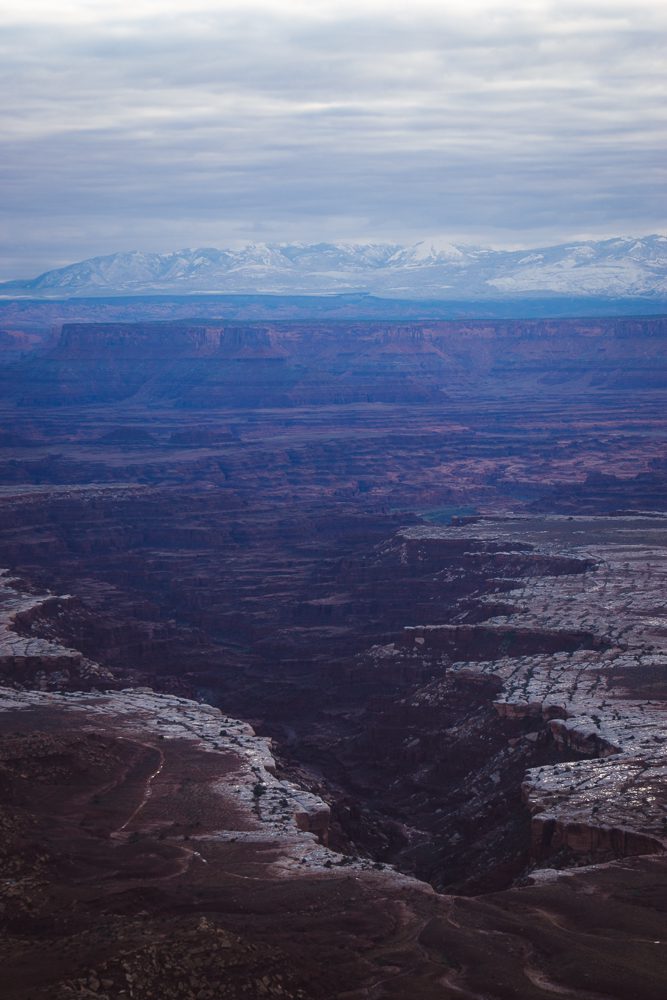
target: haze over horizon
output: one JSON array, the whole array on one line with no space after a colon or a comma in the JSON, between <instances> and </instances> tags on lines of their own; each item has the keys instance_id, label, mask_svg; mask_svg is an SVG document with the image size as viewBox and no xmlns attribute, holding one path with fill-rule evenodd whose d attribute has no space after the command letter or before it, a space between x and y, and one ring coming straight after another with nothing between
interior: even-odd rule
<instances>
[{"instance_id":1,"label":"haze over horizon","mask_svg":"<svg viewBox=\"0 0 667 1000\"><path fill-rule=\"evenodd\" d=\"M123 250L162 251L188 246L239 247L251 242L331 241L412 243L431 239L504 248L527 248L576 240L667 232L665 204L665 122L667 9L659 0L545 3L517 0L509 6L492 0L440 4L417 0L408 9L394 2L248 0L244 3L197 0L185 11L172 0L121 0L101 6L88 0L49 4L42 0L26 0L19 9L0 2L4 83L2 162L5 228L0 249L0 279L25 278L82 259Z\"/></svg>"}]
</instances>

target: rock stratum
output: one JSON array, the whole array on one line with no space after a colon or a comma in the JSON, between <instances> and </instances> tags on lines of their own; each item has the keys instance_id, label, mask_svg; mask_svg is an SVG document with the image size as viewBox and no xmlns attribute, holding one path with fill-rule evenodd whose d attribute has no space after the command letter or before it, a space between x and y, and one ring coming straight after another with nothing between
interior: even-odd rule
<instances>
[{"instance_id":1,"label":"rock stratum","mask_svg":"<svg viewBox=\"0 0 667 1000\"><path fill-rule=\"evenodd\" d=\"M219 997L396 998L659 1000L666 992L667 829L667 488L663 318L498 323L179 323L66 327L53 345L5 366L0 454L0 767L4 997L213 1000Z\"/></svg>"},{"instance_id":2,"label":"rock stratum","mask_svg":"<svg viewBox=\"0 0 667 1000\"><path fill-rule=\"evenodd\" d=\"M604 319L430 321L417 323L319 321L229 322L65 323L55 347L31 353L0 371L3 398L28 407L121 403L203 410L383 403L392 405L438 403L453 399L470 400L475 393L498 398L508 392L534 394L537 388L556 399L589 389L594 393L642 390L664 390L666 382L667 322L666 316Z\"/></svg>"}]
</instances>

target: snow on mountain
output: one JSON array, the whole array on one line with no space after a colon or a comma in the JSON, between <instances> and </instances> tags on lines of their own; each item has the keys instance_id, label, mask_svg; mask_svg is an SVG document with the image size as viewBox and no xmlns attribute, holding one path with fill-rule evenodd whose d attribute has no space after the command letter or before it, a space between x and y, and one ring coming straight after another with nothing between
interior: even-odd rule
<instances>
[{"instance_id":1,"label":"snow on mountain","mask_svg":"<svg viewBox=\"0 0 667 1000\"><path fill-rule=\"evenodd\" d=\"M591 296L667 296L667 236L650 236L575 243L517 251L506 251L426 240L407 247L395 244L307 243L253 243L241 249L193 248L160 254L132 251L97 257L47 272L31 280L0 284L0 295L46 297L213 292L223 293L322 294L342 292L363 292L386 296L477 299L544 295Z\"/></svg>"}]
</instances>

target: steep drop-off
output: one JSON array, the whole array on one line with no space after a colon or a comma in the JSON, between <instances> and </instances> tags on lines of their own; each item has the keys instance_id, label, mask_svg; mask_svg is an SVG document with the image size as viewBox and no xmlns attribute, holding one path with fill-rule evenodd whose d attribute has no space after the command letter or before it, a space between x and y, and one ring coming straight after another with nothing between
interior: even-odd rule
<instances>
[{"instance_id":1,"label":"steep drop-off","mask_svg":"<svg viewBox=\"0 0 667 1000\"><path fill-rule=\"evenodd\" d=\"M10 817L0 840L15 869L4 886L10 996L58 996L213 998L219 980L231 996L370 997L662 998L666 987L660 909L664 908L666 639L664 462L667 433L661 383L666 334L664 319L560 322L382 324L206 323L70 326L55 347L5 368L0 506L0 682L3 687L1 791ZM185 748L174 727L199 715L218 731Z\"/></svg>"}]
</instances>

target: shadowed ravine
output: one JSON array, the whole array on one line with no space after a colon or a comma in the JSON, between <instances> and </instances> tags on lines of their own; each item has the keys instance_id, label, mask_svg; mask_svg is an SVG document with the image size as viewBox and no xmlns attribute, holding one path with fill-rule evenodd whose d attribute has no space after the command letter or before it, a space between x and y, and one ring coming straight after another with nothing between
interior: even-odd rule
<instances>
[{"instance_id":1,"label":"shadowed ravine","mask_svg":"<svg viewBox=\"0 0 667 1000\"><path fill-rule=\"evenodd\" d=\"M0 507L0 753L3 955L7 997L208 1000L224 997L363 998L661 998L667 985L664 947L667 664L665 420L659 383L643 376L663 356L664 319L459 324L301 323L70 326L57 344L5 367Z\"/></svg>"}]
</instances>

